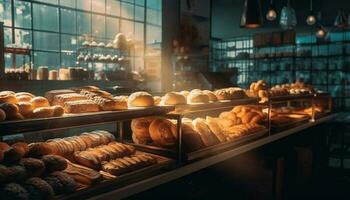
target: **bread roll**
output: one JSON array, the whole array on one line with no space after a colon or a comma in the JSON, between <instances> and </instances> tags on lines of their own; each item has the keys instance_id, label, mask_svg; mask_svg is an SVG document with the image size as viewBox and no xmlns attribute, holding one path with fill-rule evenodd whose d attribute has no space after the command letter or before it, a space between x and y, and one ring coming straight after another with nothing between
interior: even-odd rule
<instances>
[{"instance_id":1,"label":"bread roll","mask_svg":"<svg viewBox=\"0 0 350 200\"><path fill-rule=\"evenodd\" d=\"M215 96L214 92L208 90L204 90L203 93L207 95L208 95L209 99L209 101L214 102L218 101L218 99L216 95Z\"/></svg>"},{"instance_id":2,"label":"bread roll","mask_svg":"<svg viewBox=\"0 0 350 200\"><path fill-rule=\"evenodd\" d=\"M249 112L247 113L241 117L242 121L242 123L247 124L245 123L250 123L254 116L255 118L256 115L260 116L256 113L254 112Z\"/></svg>"},{"instance_id":3,"label":"bread roll","mask_svg":"<svg viewBox=\"0 0 350 200\"><path fill-rule=\"evenodd\" d=\"M74 93L70 93L68 94L64 94L56 95L53 100L52 103L52 105L59 105L64 106L66 102L68 102L79 101L85 100L89 99L85 96L80 94Z\"/></svg>"},{"instance_id":4,"label":"bread roll","mask_svg":"<svg viewBox=\"0 0 350 200\"><path fill-rule=\"evenodd\" d=\"M0 122L4 121L6 118L6 114L1 108L0 110Z\"/></svg>"},{"instance_id":5,"label":"bread roll","mask_svg":"<svg viewBox=\"0 0 350 200\"><path fill-rule=\"evenodd\" d=\"M166 119L154 119L150 125L149 129L150 135L153 141L157 144L161 146L166 146L164 147L170 146L174 146L176 143L177 133L177 129L175 125L173 123Z\"/></svg>"},{"instance_id":6,"label":"bread roll","mask_svg":"<svg viewBox=\"0 0 350 200\"><path fill-rule=\"evenodd\" d=\"M185 90L184 90L179 93L182 95L187 99L187 98L190 93L189 91Z\"/></svg>"},{"instance_id":7,"label":"bread roll","mask_svg":"<svg viewBox=\"0 0 350 200\"><path fill-rule=\"evenodd\" d=\"M30 178L25 181L25 188L28 190L29 194L29 199L53 199L54 193L53 189L47 182L42 179L37 177L32 177L34 178Z\"/></svg>"},{"instance_id":8,"label":"bread roll","mask_svg":"<svg viewBox=\"0 0 350 200\"><path fill-rule=\"evenodd\" d=\"M55 97L55 96L63 94L65 94L76 93L72 90L68 90L64 89L65 90L52 90L45 93L45 97L46 97L50 104L52 104Z\"/></svg>"},{"instance_id":9,"label":"bread roll","mask_svg":"<svg viewBox=\"0 0 350 200\"><path fill-rule=\"evenodd\" d=\"M132 94L131 94L128 99L128 105L132 107L151 107L155 105L153 97L148 93L146 92L136 92Z\"/></svg>"},{"instance_id":10,"label":"bread roll","mask_svg":"<svg viewBox=\"0 0 350 200\"><path fill-rule=\"evenodd\" d=\"M20 102L18 103L19 111L24 117L28 118L32 117L33 112L34 108L32 104L29 102Z\"/></svg>"},{"instance_id":11,"label":"bread roll","mask_svg":"<svg viewBox=\"0 0 350 200\"><path fill-rule=\"evenodd\" d=\"M121 110L124 109L128 109L128 96L117 96L113 98L118 104L118 108Z\"/></svg>"},{"instance_id":12,"label":"bread roll","mask_svg":"<svg viewBox=\"0 0 350 200\"><path fill-rule=\"evenodd\" d=\"M182 95L178 93L174 92L170 92L166 94L162 98L161 104L164 105L179 105L186 104L186 98Z\"/></svg>"},{"instance_id":13,"label":"bread roll","mask_svg":"<svg viewBox=\"0 0 350 200\"><path fill-rule=\"evenodd\" d=\"M15 93L15 95L16 97L21 96L23 95L32 97L33 98L36 96L31 93L27 92L17 92L19 93Z\"/></svg>"},{"instance_id":14,"label":"bread roll","mask_svg":"<svg viewBox=\"0 0 350 200\"><path fill-rule=\"evenodd\" d=\"M206 123L206 120L205 120L201 118L196 118L198 119L193 120L193 122L192 122L194 130L200 135L203 142L206 146L209 146L214 145L219 143L219 141L217 137L212 133Z\"/></svg>"},{"instance_id":15,"label":"bread roll","mask_svg":"<svg viewBox=\"0 0 350 200\"><path fill-rule=\"evenodd\" d=\"M220 142L225 142L226 140L226 138L224 134L223 133L223 129L224 129L220 123L218 118L214 118L207 116L206 118L207 124L212 133L214 133L217 138L218 138Z\"/></svg>"},{"instance_id":16,"label":"bread roll","mask_svg":"<svg viewBox=\"0 0 350 200\"><path fill-rule=\"evenodd\" d=\"M6 94L4 95L0 95L0 104L3 103L11 104L15 104L19 102L18 101L15 95L11 94Z\"/></svg>"},{"instance_id":17,"label":"bread roll","mask_svg":"<svg viewBox=\"0 0 350 200\"><path fill-rule=\"evenodd\" d=\"M33 97L26 95L19 95L21 96L16 96L16 97L19 103L20 102L30 102L30 101Z\"/></svg>"},{"instance_id":18,"label":"bread roll","mask_svg":"<svg viewBox=\"0 0 350 200\"><path fill-rule=\"evenodd\" d=\"M231 100L232 98L231 94L227 91L224 89L219 89L221 90L216 90L214 93L216 96L218 100L223 100L221 101L226 100Z\"/></svg>"},{"instance_id":19,"label":"bread roll","mask_svg":"<svg viewBox=\"0 0 350 200\"><path fill-rule=\"evenodd\" d=\"M209 103L209 96L203 93L199 92L192 92L188 95L187 99L187 103L191 104L195 103L193 104L200 103Z\"/></svg>"},{"instance_id":20,"label":"bread roll","mask_svg":"<svg viewBox=\"0 0 350 200\"><path fill-rule=\"evenodd\" d=\"M58 105L50 107L53 109L53 117L59 117L64 115L64 108L61 106Z\"/></svg>"},{"instance_id":21,"label":"bread roll","mask_svg":"<svg viewBox=\"0 0 350 200\"><path fill-rule=\"evenodd\" d=\"M37 96L39 97L33 97L35 98L31 99L30 103L32 103L32 104L35 110L35 108L45 107L49 107L50 105L48 101L45 97Z\"/></svg>"},{"instance_id":22,"label":"bread roll","mask_svg":"<svg viewBox=\"0 0 350 200\"><path fill-rule=\"evenodd\" d=\"M160 105L160 103L162 99L160 96L155 96L153 97L155 105Z\"/></svg>"},{"instance_id":23,"label":"bread roll","mask_svg":"<svg viewBox=\"0 0 350 200\"><path fill-rule=\"evenodd\" d=\"M55 110L51 107L40 107L33 110L33 118L46 118L53 117L54 111Z\"/></svg>"},{"instance_id":24,"label":"bread roll","mask_svg":"<svg viewBox=\"0 0 350 200\"><path fill-rule=\"evenodd\" d=\"M50 145L46 143L42 142L36 142L38 143L33 143L29 144L29 149L28 156L31 157L38 158L44 155L47 155L52 153L52 149Z\"/></svg>"},{"instance_id":25,"label":"bread roll","mask_svg":"<svg viewBox=\"0 0 350 200\"><path fill-rule=\"evenodd\" d=\"M152 139L150 135L149 130L150 125L154 119L155 118L139 118L137 119L133 119L131 122L131 129L134 135L134 142L140 144L146 144L152 142Z\"/></svg>"}]
</instances>

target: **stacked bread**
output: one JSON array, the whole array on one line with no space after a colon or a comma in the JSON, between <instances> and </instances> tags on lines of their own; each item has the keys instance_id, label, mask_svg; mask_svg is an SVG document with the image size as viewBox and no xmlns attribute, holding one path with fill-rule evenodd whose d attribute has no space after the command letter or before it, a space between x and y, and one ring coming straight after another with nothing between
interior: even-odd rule
<instances>
[{"instance_id":1,"label":"stacked bread","mask_svg":"<svg viewBox=\"0 0 350 200\"><path fill-rule=\"evenodd\" d=\"M94 86L86 86L79 88L73 88L70 90L54 90L47 92L45 96L49 99L52 105L59 105L65 108L64 109L65 113L82 113L104 111L110 111L123 109L127 109L126 100L122 99L118 100L117 98L113 98L111 94L98 88Z\"/></svg>"},{"instance_id":2,"label":"stacked bread","mask_svg":"<svg viewBox=\"0 0 350 200\"><path fill-rule=\"evenodd\" d=\"M229 87L231 88L226 88L218 90L215 91L215 95L217 96L218 100L229 100L238 99L247 98L247 96L244 91L244 90L238 87Z\"/></svg>"},{"instance_id":3,"label":"stacked bread","mask_svg":"<svg viewBox=\"0 0 350 200\"><path fill-rule=\"evenodd\" d=\"M32 144L28 144L21 142L14 143L11 146L4 142L0 142L0 194L2 199L52 199L54 195L57 195L74 192L78 186L77 182L69 175L62 170L66 169L68 164L65 158L55 155L50 155L48 151L39 147L41 146L36 143Z\"/></svg>"},{"instance_id":4,"label":"stacked bread","mask_svg":"<svg viewBox=\"0 0 350 200\"><path fill-rule=\"evenodd\" d=\"M56 106L50 106L49 101L45 97L37 96L37 97L30 93L26 92L21 92L17 93L10 91L4 91L0 93L0 121L9 120L17 120L33 118L41 118L58 117L63 115L64 111L62 107L58 105Z\"/></svg>"},{"instance_id":5,"label":"stacked bread","mask_svg":"<svg viewBox=\"0 0 350 200\"><path fill-rule=\"evenodd\" d=\"M269 98L268 85L266 81L264 80L259 80L259 81L251 83L250 87L249 88L246 92L248 96L253 97L258 97L260 98L262 103L265 102L267 102Z\"/></svg>"}]
</instances>

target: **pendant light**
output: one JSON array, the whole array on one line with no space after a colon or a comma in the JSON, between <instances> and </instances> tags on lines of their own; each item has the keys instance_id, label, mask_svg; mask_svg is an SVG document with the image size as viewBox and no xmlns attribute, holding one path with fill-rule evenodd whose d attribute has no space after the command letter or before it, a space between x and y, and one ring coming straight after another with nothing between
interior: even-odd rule
<instances>
[{"instance_id":1,"label":"pendant light","mask_svg":"<svg viewBox=\"0 0 350 200\"><path fill-rule=\"evenodd\" d=\"M315 34L316 38L321 39L322 39L326 38L329 32L327 30L322 24L322 14L320 10L318 13L317 20L319 23L318 27Z\"/></svg>"},{"instance_id":2,"label":"pendant light","mask_svg":"<svg viewBox=\"0 0 350 200\"><path fill-rule=\"evenodd\" d=\"M346 16L344 11L343 10L339 10L341 11L338 11L338 14L335 20L334 25L335 26L339 28L343 28L348 26L348 21L347 16Z\"/></svg>"},{"instance_id":3,"label":"pendant light","mask_svg":"<svg viewBox=\"0 0 350 200\"><path fill-rule=\"evenodd\" d=\"M266 19L270 21L272 21L276 20L277 16L276 10L274 5L273 0L270 0L270 5L268 11L266 15Z\"/></svg>"},{"instance_id":4,"label":"pendant light","mask_svg":"<svg viewBox=\"0 0 350 200\"><path fill-rule=\"evenodd\" d=\"M297 20L295 12L295 10L291 7L290 0L288 0L286 6L284 6L281 12L280 21L280 25L282 28L283 29L293 29L297 24Z\"/></svg>"},{"instance_id":5,"label":"pendant light","mask_svg":"<svg viewBox=\"0 0 350 200\"><path fill-rule=\"evenodd\" d=\"M316 17L314 16L313 5L313 0L310 0L310 12L306 20L306 23L311 26L315 24L316 22Z\"/></svg>"},{"instance_id":6,"label":"pendant light","mask_svg":"<svg viewBox=\"0 0 350 200\"><path fill-rule=\"evenodd\" d=\"M243 13L241 19L240 27L245 28L257 28L262 26L263 24L263 19L261 9L260 0L245 0L244 4Z\"/></svg>"}]
</instances>

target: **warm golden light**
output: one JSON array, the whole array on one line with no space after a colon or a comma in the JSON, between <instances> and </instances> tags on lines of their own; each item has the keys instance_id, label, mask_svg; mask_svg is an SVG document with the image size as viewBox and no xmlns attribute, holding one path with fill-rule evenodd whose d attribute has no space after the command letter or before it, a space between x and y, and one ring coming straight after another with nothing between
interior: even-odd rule
<instances>
[{"instance_id":1,"label":"warm golden light","mask_svg":"<svg viewBox=\"0 0 350 200\"><path fill-rule=\"evenodd\" d=\"M274 9L270 9L267 13L266 15L266 19L270 21L274 21L277 17L277 14L275 10Z\"/></svg>"},{"instance_id":2,"label":"warm golden light","mask_svg":"<svg viewBox=\"0 0 350 200\"><path fill-rule=\"evenodd\" d=\"M311 26L312 24L313 26L316 22L316 19L314 15L309 15L306 20L306 23Z\"/></svg>"},{"instance_id":3,"label":"warm golden light","mask_svg":"<svg viewBox=\"0 0 350 200\"><path fill-rule=\"evenodd\" d=\"M321 28L317 30L316 35L317 38L321 38L325 37L326 33L326 31L322 28Z\"/></svg>"}]
</instances>

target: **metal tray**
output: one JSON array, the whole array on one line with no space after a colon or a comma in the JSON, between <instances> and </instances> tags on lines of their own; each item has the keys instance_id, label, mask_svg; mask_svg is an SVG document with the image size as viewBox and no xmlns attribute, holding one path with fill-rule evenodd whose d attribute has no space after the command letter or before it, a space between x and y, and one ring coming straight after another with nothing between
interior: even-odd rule
<instances>
[{"instance_id":1,"label":"metal tray","mask_svg":"<svg viewBox=\"0 0 350 200\"><path fill-rule=\"evenodd\" d=\"M310 117L307 115L306 115L302 118L289 121L291 122L279 124L277 125L271 124L271 132L275 133L278 132L283 131L288 129L293 128L301 124L306 123L310 120Z\"/></svg>"},{"instance_id":2,"label":"metal tray","mask_svg":"<svg viewBox=\"0 0 350 200\"><path fill-rule=\"evenodd\" d=\"M174 106L154 106L156 107L144 108L140 108L124 110L116 111L110 111L90 113L78 114L71 114L65 115L61 117L45 118L35 119L29 119L14 121L5 121L0 123L0 135L6 134L7 135L16 133L20 133L34 131L47 130L76 127L87 125L104 124L102 123L121 121L127 120L140 117L158 115L164 115L174 110Z\"/></svg>"},{"instance_id":3,"label":"metal tray","mask_svg":"<svg viewBox=\"0 0 350 200\"><path fill-rule=\"evenodd\" d=\"M185 161L193 161L201 158L206 157L217 154L228 149L236 147L260 138L266 136L268 133L268 129L263 129L265 130L258 131L245 136L240 137L233 141L230 141L211 146L198 150L194 152L186 153L184 157Z\"/></svg>"},{"instance_id":4,"label":"metal tray","mask_svg":"<svg viewBox=\"0 0 350 200\"><path fill-rule=\"evenodd\" d=\"M95 196L102 193L120 188L153 176L169 170L176 166L176 162L173 160L167 158L151 154L158 159L158 163L154 165L150 166L119 176L113 180L106 180L99 183L98 184L85 187L79 189L73 193L57 196L53 199L62 200L67 200L86 199L90 197Z\"/></svg>"}]
</instances>

